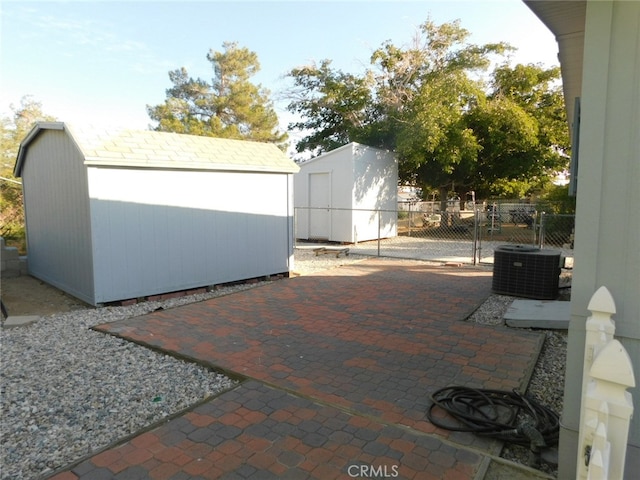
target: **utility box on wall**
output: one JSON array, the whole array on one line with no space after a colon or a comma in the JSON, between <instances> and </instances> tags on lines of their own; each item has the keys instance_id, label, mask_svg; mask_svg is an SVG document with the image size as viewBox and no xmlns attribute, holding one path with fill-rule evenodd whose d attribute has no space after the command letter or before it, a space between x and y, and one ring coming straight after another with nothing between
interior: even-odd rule
<instances>
[{"instance_id":1,"label":"utility box on wall","mask_svg":"<svg viewBox=\"0 0 640 480\"><path fill-rule=\"evenodd\" d=\"M350 143L346 145L300 164L300 171L294 175L294 199L296 223L295 232L298 239L322 240L347 243L393 237L397 235L397 199L398 167L396 158L391 152L355 143Z\"/></svg>"},{"instance_id":2,"label":"utility box on wall","mask_svg":"<svg viewBox=\"0 0 640 480\"><path fill-rule=\"evenodd\" d=\"M84 129L57 122L37 124L21 144L14 172L17 177L22 177L26 223L29 273L92 305L147 296L290 272L293 260L293 175L299 168L273 144L147 131Z\"/></svg>"}]
</instances>

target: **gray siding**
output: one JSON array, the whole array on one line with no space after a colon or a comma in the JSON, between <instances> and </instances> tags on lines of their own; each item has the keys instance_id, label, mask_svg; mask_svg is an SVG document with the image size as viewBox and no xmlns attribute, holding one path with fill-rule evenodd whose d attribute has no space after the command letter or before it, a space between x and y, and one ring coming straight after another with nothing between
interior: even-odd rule
<instances>
[{"instance_id":1,"label":"gray siding","mask_svg":"<svg viewBox=\"0 0 640 480\"><path fill-rule=\"evenodd\" d=\"M89 205L87 197L87 180L82 156L64 131L49 130L41 133L28 147L29 162L25 162L22 178L25 198L25 210L28 241L29 273L89 303L93 303L93 278L91 254L91 236L89 218Z\"/></svg>"},{"instance_id":2,"label":"gray siding","mask_svg":"<svg viewBox=\"0 0 640 480\"><path fill-rule=\"evenodd\" d=\"M640 177L640 48L638 33L640 29L640 2L612 2L587 2L586 15L579 142L580 165L578 170L575 257L571 297L572 317L569 329L565 389L559 450L560 460L558 478L575 478L578 445L585 345L585 322L590 313L587 307L594 292L603 284L611 291L616 305L615 321L616 327L615 336L625 347L635 368L636 386L627 391L633 396L634 411L627 444L640 447L640 389L637 384L640 360L640 216L637 210L640 200L638 181ZM626 471L625 478L637 478L637 472Z\"/></svg>"},{"instance_id":3,"label":"gray siding","mask_svg":"<svg viewBox=\"0 0 640 480\"><path fill-rule=\"evenodd\" d=\"M274 145L149 131L109 131L70 128L59 122L44 122L36 125L22 142L14 172L23 178L26 208L29 263L32 274L89 303L97 304L288 272L293 260L292 231L292 175L299 168Z\"/></svg>"},{"instance_id":4,"label":"gray siding","mask_svg":"<svg viewBox=\"0 0 640 480\"><path fill-rule=\"evenodd\" d=\"M90 167L88 171L94 243L96 301L100 303L144 296L280 273L288 272L291 252L290 207L290 174L241 173L206 171L181 171L121 169Z\"/></svg>"}]
</instances>

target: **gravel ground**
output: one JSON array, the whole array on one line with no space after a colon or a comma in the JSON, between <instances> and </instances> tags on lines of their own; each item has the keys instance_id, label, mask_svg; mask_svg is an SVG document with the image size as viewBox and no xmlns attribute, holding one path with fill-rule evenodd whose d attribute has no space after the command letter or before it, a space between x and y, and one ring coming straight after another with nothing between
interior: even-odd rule
<instances>
[{"instance_id":1,"label":"gravel ground","mask_svg":"<svg viewBox=\"0 0 640 480\"><path fill-rule=\"evenodd\" d=\"M167 308L248 288L254 285L225 288L209 293L159 302L148 302L126 307L107 307L95 309L80 309L72 312L50 315L27 327L4 330L0 333L1 352L0 385L0 479L7 480L38 478L118 440L233 385L230 379L200 366L173 358L112 336L90 330L92 326L148 313L160 307Z\"/></svg>"},{"instance_id":2,"label":"gravel ground","mask_svg":"<svg viewBox=\"0 0 640 480\"><path fill-rule=\"evenodd\" d=\"M148 302L126 307L89 308L45 317L32 326L0 331L0 450L1 480L38 478L184 409L233 385L233 381L217 373L117 338L90 330L91 326L148 313L159 308L169 308L254 287L260 284L228 286L211 292L159 302ZM544 349L535 370L528 392L556 411L561 411L567 332L547 331ZM312 251L301 249L295 253L295 272L303 274L360 261L366 257L355 255L336 257L332 255L315 256ZM468 320L490 325L502 324L502 317L513 298L493 294ZM526 463L528 454L507 448L502 456L518 463ZM551 474L554 468L545 468Z\"/></svg>"},{"instance_id":3,"label":"gravel ground","mask_svg":"<svg viewBox=\"0 0 640 480\"><path fill-rule=\"evenodd\" d=\"M526 394L558 414L562 412L564 388L564 378L566 362L567 330L535 330L544 333L545 339L538 361L534 369ZM487 325L502 325L504 315L513 301L513 297L492 294L484 303L468 320ZM516 445L505 444L500 457L525 465L529 464L529 450ZM557 478L557 459L550 463L543 460L533 467ZM549 456L553 459L553 454Z\"/></svg>"}]
</instances>

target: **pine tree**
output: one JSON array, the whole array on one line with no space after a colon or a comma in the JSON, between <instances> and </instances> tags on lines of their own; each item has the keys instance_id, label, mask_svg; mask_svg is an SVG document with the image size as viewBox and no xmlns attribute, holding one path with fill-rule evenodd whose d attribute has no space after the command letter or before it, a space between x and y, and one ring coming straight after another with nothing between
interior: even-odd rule
<instances>
[{"instance_id":1,"label":"pine tree","mask_svg":"<svg viewBox=\"0 0 640 480\"><path fill-rule=\"evenodd\" d=\"M173 86L166 91L166 100L162 105L147 106L148 115L157 123L155 130L188 134L274 143L283 148L288 134L278 131L278 119L269 96L269 91L258 85L254 85L250 80L261 68L256 54L245 48L241 48L234 42L224 42L224 52L210 51L206 57L213 67L214 76L210 83L200 78L191 78L184 67L168 73Z\"/></svg>"}]
</instances>

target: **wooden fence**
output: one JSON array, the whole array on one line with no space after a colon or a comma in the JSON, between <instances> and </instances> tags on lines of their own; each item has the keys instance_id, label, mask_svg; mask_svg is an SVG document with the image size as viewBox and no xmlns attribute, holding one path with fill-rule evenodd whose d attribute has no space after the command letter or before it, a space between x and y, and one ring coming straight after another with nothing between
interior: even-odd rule
<instances>
[{"instance_id":1,"label":"wooden fence","mask_svg":"<svg viewBox=\"0 0 640 480\"><path fill-rule=\"evenodd\" d=\"M590 480L619 479L624 478L624 469L630 421L633 411L632 397L627 389L636 385L631 360L627 352L619 341L614 339L615 324L611 317L616 312L614 300L607 288L603 286L594 293L587 307L591 313L586 322L586 334L581 408L577 466L578 478Z\"/></svg>"}]
</instances>

